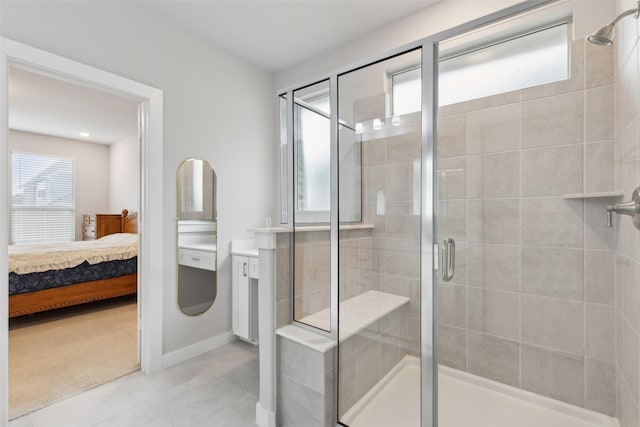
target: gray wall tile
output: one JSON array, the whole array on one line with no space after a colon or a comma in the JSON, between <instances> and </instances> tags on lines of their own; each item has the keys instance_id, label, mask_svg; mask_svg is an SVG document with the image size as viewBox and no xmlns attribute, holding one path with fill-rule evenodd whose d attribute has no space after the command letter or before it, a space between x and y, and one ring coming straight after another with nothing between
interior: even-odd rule
<instances>
[{"instance_id":1,"label":"gray wall tile","mask_svg":"<svg viewBox=\"0 0 640 427\"><path fill-rule=\"evenodd\" d=\"M439 158L462 156L466 154L466 146L467 118L466 114L458 114L449 116L440 116L438 126L438 144L437 149Z\"/></svg>"},{"instance_id":2,"label":"gray wall tile","mask_svg":"<svg viewBox=\"0 0 640 427\"><path fill-rule=\"evenodd\" d=\"M521 292L558 298L564 298L581 301L583 297L584 284L583 249L528 247L523 247L521 254Z\"/></svg>"},{"instance_id":3,"label":"gray wall tile","mask_svg":"<svg viewBox=\"0 0 640 427\"><path fill-rule=\"evenodd\" d=\"M615 416L615 364L587 358L586 361L586 408L591 409L610 416Z\"/></svg>"},{"instance_id":4,"label":"gray wall tile","mask_svg":"<svg viewBox=\"0 0 640 427\"><path fill-rule=\"evenodd\" d=\"M522 148L529 148L554 145L579 144L583 142L584 105L582 92L577 92L523 102L521 107L522 115Z\"/></svg>"},{"instance_id":5,"label":"gray wall tile","mask_svg":"<svg viewBox=\"0 0 640 427\"><path fill-rule=\"evenodd\" d=\"M389 238L411 239L409 238L417 239L420 235L420 216L413 213L413 203L409 202L393 202L387 201L385 219L385 229Z\"/></svg>"},{"instance_id":6,"label":"gray wall tile","mask_svg":"<svg viewBox=\"0 0 640 427\"><path fill-rule=\"evenodd\" d=\"M567 146L528 150L521 151L521 174L522 178L521 196L528 197L561 196L565 194L583 193L583 146L579 145Z\"/></svg>"},{"instance_id":7,"label":"gray wall tile","mask_svg":"<svg viewBox=\"0 0 640 427\"><path fill-rule=\"evenodd\" d=\"M608 362L615 362L615 334L611 333L615 330L615 309L613 306L585 303L586 338L585 347L586 356Z\"/></svg>"},{"instance_id":8,"label":"gray wall tile","mask_svg":"<svg viewBox=\"0 0 640 427\"><path fill-rule=\"evenodd\" d=\"M520 247L515 245L484 244L476 243L468 243L468 285L509 291L518 291L520 278Z\"/></svg>"},{"instance_id":9,"label":"gray wall tile","mask_svg":"<svg viewBox=\"0 0 640 427\"><path fill-rule=\"evenodd\" d=\"M421 133L405 133L400 135L391 136L386 139L386 159L388 163L405 162L409 162L421 158Z\"/></svg>"},{"instance_id":10,"label":"gray wall tile","mask_svg":"<svg viewBox=\"0 0 640 427\"><path fill-rule=\"evenodd\" d=\"M585 301L594 303L607 304L611 305L615 304L615 258L612 252L608 250L585 250Z\"/></svg>"},{"instance_id":11,"label":"gray wall tile","mask_svg":"<svg viewBox=\"0 0 640 427\"><path fill-rule=\"evenodd\" d=\"M519 243L519 203L518 199L494 199L490 200L468 200L468 240L472 242L495 243Z\"/></svg>"},{"instance_id":12,"label":"gray wall tile","mask_svg":"<svg viewBox=\"0 0 640 427\"><path fill-rule=\"evenodd\" d=\"M311 427L324 427L324 396L319 392L311 389L293 380L286 376L281 376L279 383L279 412L281 425L284 427L294 427L299 425L299 420L305 420L305 425Z\"/></svg>"},{"instance_id":13,"label":"gray wall tile","mask_svg":"<svg viewBox=\"0 0 640 427\"><path fill-rule=\"evenodd\" d=\"M497 107L484 109L478 111L470 112L467 119L468 133L467 150L468 154L477 154L516 150L519 148L519 141L520 125L519 121L520 107L521 106L517 103ZM518 97L518 93L509 95Z\"/></svg>"},{"instance_id":14,"label":"gray wall tile","mask_svg":"<svg viewBox=\"0 0 640 427\"><path fill-rule=\"evenodd\" d=\"M590 88L609 85L614 83L613 62L613 49L603 49L599 46L589 43L585 43L585 84L586 88Z\"/></svg>"},{"instance_id":15,"label":"gray wall tile","mask_svg":"<svg viewBox=\"0 0 640 427\"><path fill-rule=\"evenodd\" d=\"M438 159L438 185L439 199L462 199L466 198L466 157L453 157L451 158Z\"/></svg>"},{"instance_id":16,"label":"gray wall tile","mask_svg":"<svg viewBox=\"0 0 640 427\"><path fill-rule=\"evenodd\" d=\"M323 392L324 388L324 355L321 353L285 338L279 337L279 369L281 374L288 377L292 380L318 392Z\"/></svg>"},{"instance_id":17,"label":"gray wall tile","mask_svg":"<svg viewBox=\"0 0 640 427\"><path fill-rule=\"evenodd\" d=\"M467 196L470 198L496 198L517 197L519 194L519 152L509 152L505 153L490 154L475 156L468 156L467 161Z\"/></svg>"},{"instance_id":18,"label":"gray wall tile","mask_svg":"<svg viewBox=\"0 0 640 427\"><path fill-rule=\"evenodd\" d=\"M628 386L619 369L616 372L616 415L620 423L620 427L637 427L640 423L640 415L638 405L635 401L630 391Z\"/></svg>"},{"instance_id":19,"label":"gray wall tile","mask_svg":"<svg viewBox=\"0 0 640 427\"><path fill-rule=\"evenodd\" d=\"M411 184L413 181L414 167L412 162L392 164L386 166L386 179L385 186L386 190L385 197L386 201L411 201L413 197L413 187Z\"/></svg>"},{"instance_id":20,"label":"gray wall tile","mask_svg":"<svg viewBox=\"0 0 640 427\"><path fill-rule=\"evenodd\" d=\"M362 162L363 166L368 166L381 165L385 164L386 158L386 138L380 138L378 139L370 139L363 141L362 148Z\"/></svg>"},{"instance_id":21,"label":"gray wall tile","mask_svg":"<svg viewBox=\"0 0 640 427\"><path fill-rule=\"evenodd\" d=\"M467 287L458 285L446 284L438 284L438 322L445 325L454 326L461 328L466 328L467 300Z\"/></svg>"},{"instance_id":22,"label":"gray wall tile","mask_svg":"<svg viewBox=\"0 0 640 427\"><path fill-rule=\"evenodd\" d=\"M379 339L374 339L358 350L356 361L356 387L358 399L368 392L381 378L381 365L382 361L381 356L381 347Z\"/></svg>"},{"instance_id":23,"label":"gray wall tile","mask_svg":"<svg viewBox=\"0 0 640 427\"><path fill-rule=\"evenodd\" d=\"M558 198L532 198L521 200L522 220L522 243L526 245L582 248L584 243L583 222L583 206L581 200L570 200Z\"/></svg>"},{"instance_id":24,"label":"gray wall tile","mask_svg":"<svg viewBox=\"0 0 640 427\"><path fill-rule=\"evenodd\" d=\"M613 141L590 143L585 145L585 177L584 188L585 193L611 192L615 190L615 149Z\"/></svg>"},{"instance_id":25,"label":"gray wall tile","mask_svg":"<svg viewBox=\"0 0 640 427\"><path fill-rule=\"evenodd\" d=\"M438 325L438 362L443 365L458 369L467 370L467 331L468 330L444 325Z\"/></svg>"},{"instance_id":26,"label":"gray wall tile","mask_svg":"<svg viewBox=\"0 0 640 427\"><path fill-rule=\"evenodd\" d=\"M520 307L520 299L519 294L511 292L506 292L480 288L469 287L468 306L468 327L473 330L517 340L519 339Z\"/></svg>"},{"instance_id":27,"label":"gray wall tile","mask_svg":"<svg viewBox=\"0 0 640 427\"><path fill-rule=\"evenodd\" d=\"M605 206L614 203L613 198L598 198L596 199L584 199L584 244L586 249L614 249L615 245L616 229L607 227Z\"/></svg>"},{"instance_id":28,"label":"gray wall tile","mask_svg":"<svg viewBox=\"0 0 640 427\"><path fill-rule=\"evenodd\" d=\"M584 406L585 398L584 358L580 356L521 344L521 357L522 371L521 376L522 388L579 406Z\"/></svg>"},{"instance_id":29,"label":"gray wall tile","mask_svg":"<svg viewBox=\"0 0 640 427\"><path fill-rule=\"evenodd\" d=\"M445 200L438 203L438 233L440 236L444 236L452 238L457 241L467 241L467 217L466 212L467 200Z\"/></svg>"},{"instance_id":30,"label":"gray wall tile","mask_svg":"<svg viewBox=\"0 0 640 427\"><path fill-rule=\"evenodd\" d=\"M640 339L635 331L631 327L623 316L619 315L616 318L616 362L634 399L638 401L639 392L640 346Z\"/></svg>"},{"instance_id":31,"label":"gray wall tile","mask_svg":"<svg viewBox=\"0 0 640 427\"><path fill-rule=\"evenodd\" d=\"M585 93L585 142L611 140L614 138L614 96L613 85L587 90Z\"/></svg>"},{"instance_id":32,"label":"gray wall tile","mask_svg":"<svg viewBox=\"0 0 640 427\"><path fill-rule=\"evenodd\" d=\"M519 386L519 374L520 370L519 361L520 354L518 342L469 331L469 372L510 385Z\"/></svg>"},{"instance_id":33,"label":"gray wall tile","mask_svg":"<svg viewBox=\"0 0 640 427\"><path fill-rule=\"evenodd\" d=\"M522 323L521 327L522 341L528 343L548 348L556 349L582 355L584 351L584 306L582 302L535 296L523 294L522 299Z\"/></svg>"}]
</instances>

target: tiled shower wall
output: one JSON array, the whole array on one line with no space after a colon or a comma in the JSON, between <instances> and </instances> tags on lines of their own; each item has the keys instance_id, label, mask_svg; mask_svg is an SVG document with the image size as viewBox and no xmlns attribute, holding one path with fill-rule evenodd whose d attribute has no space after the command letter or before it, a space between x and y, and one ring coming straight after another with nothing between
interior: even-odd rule
<instances>
[{"instance_id":1,"label":"tiled shower wall","mask_svg":"<svg viewBox=\"0 0 640 427\"><path fill-rule=\"evenodd\" d=\"M640 423L639 403L640 357L640 231L634 228L629 216L619 216L614 219L617 233L615 258L616 306L616 391L617 402L616 413L622 427L637 427ZM616 25L615 56L616 168L616 189L624 192L624 197L615 201L624 202L631 200L632 191L640 185L640 49L638 42L640 31L640 21L630 18L625 18ZM618 2L618 13L633 6L633 1Z\"/></svg>"},{"instance_id":2,"label":"tiled shower wall","mask_svg":"<svg viewBox=\"0 0 640 427\"><path fill-rule=\"evenodd\" d=\"M294 268L295 284L295 300L294 311L296 321L330 307L330 231L295 231L295 264ZM372 272L372 229L341 230L340 234L339 257L339 266L340 272L339 279L341 300L346 299L376 288ZM288 245L284 245L280 255L287 256L284 252ZM330 320L327 315L325 328L329 328Z\"/></svg>"},{"instance_id":3,"label":"tiled shower wall","mask_svg":"<svg viewBox=\"0 0 640 427\"><path fill-rule=\"evenodd\" d=\"M615 301L611 278L614 267L614 231L606 227L605 205L611 198L564 198L568 194L614 191L614 134L612 58L610 51L597 50L580 40L571 45L571 80L442 107L439 129L439 236L455 238L457 245L457 271L453 282L439 284L439 361L446 365L610 415L615 414L614 337Z\"/></svg>"}]
</instances>

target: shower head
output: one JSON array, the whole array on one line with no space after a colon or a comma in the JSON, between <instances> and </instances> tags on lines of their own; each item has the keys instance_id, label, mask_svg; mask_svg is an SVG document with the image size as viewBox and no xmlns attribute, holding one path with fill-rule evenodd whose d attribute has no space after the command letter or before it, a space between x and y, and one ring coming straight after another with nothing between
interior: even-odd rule
<instances>
[{"instance_id":1,"label":"shower head","mask_svg":"<svg viewBox=\"0 0 640 427\"><path fill-rule=\"evenodd\" d=\"M592 34L587 37L588 41L596 45L609 46L613 43L613 32L614 24L609 24L602 27Z\"/></svg>"},{"instance_id":2,"label":"shower head","mask_svg":"<svg viewBox=\"0 0 640 427\"><path fill-rule=\"evenodd\" d=\"M633 8L625 11L620 14L610 23L602 27L592 34L587 37L587 40L592 43L597 45L608 46L613 43L614 33L614 26L623 18L632 14L637 20L640 14L640 1L638 1Z\"/></svg>"}]
</instances>

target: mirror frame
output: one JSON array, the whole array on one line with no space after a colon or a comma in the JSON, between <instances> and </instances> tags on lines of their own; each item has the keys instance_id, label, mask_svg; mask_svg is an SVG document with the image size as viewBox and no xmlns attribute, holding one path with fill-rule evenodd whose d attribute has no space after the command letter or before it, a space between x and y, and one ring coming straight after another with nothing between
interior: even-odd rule
<instances>
[{"instance_id":1,"label":"mirror frame","mask_svg":"<svg viewBox=\"0 0 640 427\"><path fill-rule=\"evenodd\" d=\"M195 317L200 316L208 312L216 301L218 294L218 252L217 248L218 236L218 220L217 185L218 179L216 171L208 160L202 158L192 157L188 157L180 162L176 171L176 256L175 260L176 272L176 291L175 296L176 300L176 304L181 313L191 317ZM180 173L183 166L188 162L196 160L201 161L209 167L213 174L213 196L211 202L213 206L212 220L201 220L203 221L210 222L215 224L214 241L216 247L215 256L215 270L210 272L214 274L214 281L215 293L209 305L204 310L197 313L192 313L186 312L180 304L180 265L180 236L179 232L180 226L180 222L181 206L179 206L180 194L181 190L180 183Z\"/></svg>"}]
</instances>

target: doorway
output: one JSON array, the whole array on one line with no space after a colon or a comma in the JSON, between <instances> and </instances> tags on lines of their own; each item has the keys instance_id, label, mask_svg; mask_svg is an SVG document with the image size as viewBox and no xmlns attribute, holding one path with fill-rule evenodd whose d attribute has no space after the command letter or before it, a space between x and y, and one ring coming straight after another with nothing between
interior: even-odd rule
<instances>
[{"instance_id":1,"label":"doorway","mask_svg":"<svg viewBox=\"0 0 640 427\"><path fill-rule=\"evenodd\" d=\"M136 100L140 103L141 144L140 157L140 210L138 218L139 253L138 282L140 294L138 318L140 347L140 365L143 372L148 373L160 370L162 365L162 272L151 268L151 259L162 260L162 91L140 83L19 43L3 38L1 43L0 68L0 90L3 99L7 99L8 87L8 65L27 66L61 77L99 88ZM8 283L0 295L0 354L8 355L8 313L7 309ZM0 425L6 425L9 416L7 404L8 358L3 355L0 373ZM8 105L4 101L0 106L0 163L8 165ZM9 196L6 185L0 188L0 220L5 226L9 224L7 200ZM8 234L2 232L0 236L0 255L7 259ZM8 277L7 263L0 264L0 277ZM150 291L151 282L159 285Z\"/></svg>"},{"instance_id":2,"label":"doorway","mask_svg":"<svg viewBox=\"0 0 640 427\"><path fill-rule=\"evenodd\" d=\"M9 70L9 166L10 175L9 318L9 417L13 419L139 369L138 317L137 312L137 227L131 225L131 219L138 215L140 204L140 141L138 119L139 102L31 69L10 65Z\"/></svg>"}]
</instances>

